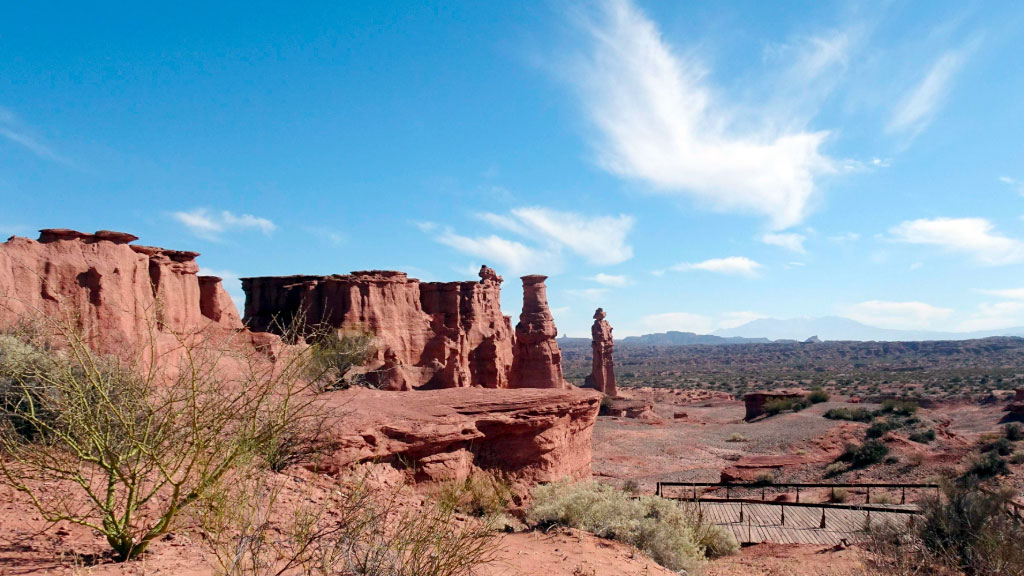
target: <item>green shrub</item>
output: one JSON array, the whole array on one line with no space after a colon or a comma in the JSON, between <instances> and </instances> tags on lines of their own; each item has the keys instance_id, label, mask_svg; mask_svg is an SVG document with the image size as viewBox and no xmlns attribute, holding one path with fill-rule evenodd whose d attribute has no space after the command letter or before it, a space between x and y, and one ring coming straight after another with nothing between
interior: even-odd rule
<instances>
[{"instance_id":1,"label":"green shrub","mask_svg":"<svg viewBox=\"0 0 1024 576\"><path fill-rule=\"evenodd\" d=\"M1012 453L1012 445L1006 437L1001 437L986 444L983 449L984 452L993 452L1001 456L1006 456Z\"/></svg>"},{"instance_id":2,"label":"green shrub","mask_svg":"<svg viewBox=\"0 0 1024 576\"><path fill-rule=\"evenodd\" d=\"M816 404L825 402L829 401L830 397L829 393L820 387L814 387L805 398L808 402L812 404Z\"/></svg>"},{"instance_id":3,"label":"green shrub","mask_svg":"<svg viewBox=\"0 0 1024 576\"><path fill-rule=\"evenodd\" d=\"M866 437L870 439L873 438L880 438L890 431L898 427L894 422L886 420L875 420L868 428L865 432Z\"/></svg>"},{"instance_id":4,"label":"green shrub","mask_svg":"<svg viewBox=\"0 0 1024 576\"><path fill-rule=\"evenodd\" d=\"M807 402L801 399L783 398L779 398L766 402L763 409L766 414L771 415L776 415L785 411L799 411L804 409L808 406Z\"/></svg>"},{"instance_id":5,"label":"green shrub","mask_svg":"<svg viewBox=\"0 0 1024 576\"><path fill-rule=\"evenodd\" d=\"M372 385L372 382L364 378L354 379L347 378L353 369L367 364L376 353L373 334L368 332L341 332L332 329L318 332L311 338L311 349L310 376L317 381L321 390L342 389L353 383L361 385Z\"/></svg>"},{"instance_id":6,"label":"green shrub","mask_svg":"<svg viewBox=\"0 0 1024 576\"><path fill-rule=\"evenodd\" d=\"M1024 429L1022 429L1021 425L1017 423L1009 423L1004 428L1004 433L1007 440L1014 442L1024 439Z\"/></svg>"},{"instance_id":7,"label":"green shrub","mask_svg":"<svg viewBox=\"0 0 1024 576\"><path fill-rule=\"evenodd\" d=\"M989 451L980 457L975 459L970 465L964 477L974 477L980 479L987 479L1002 475L1007 475L1009 470L1007 461L999 456L995 451Z\"/></svg>"},{"instance_id":8,"label":"green shrub","mask_svg":"<svg viewBox=\"0 0 1024 576\"><path fill-rule=\"evenodd\" d=\"M826 478L831 478L840 475L848 469L844 463L840 462L835 462L828 465L825 469L824 474Z\"/></svg>"},{"instance_id":9,"label":"green shrub","mask_svg":"<svg viewBox=\"0 0 1024 576\"><path fill-rule=\"evenodd\" d=\"M843 503L849 500L849 493L848 489L839 487L841 488L833 488L830 497L830 501L837 503Z\"/></svg>"},{"instance_id":10,"label":"green shrub","mask_svg":"<svg viewBox=\"0 0 1024 576\"><path fill-rule=\"evenodd\" d=\"M864 467L881 462L888 455L889 449L885 444L876 439L871 439L858 446L851 444L847 444L839 460L849 462L854 467Z\"/></svg>"},{"instance_id":11,"label":"green shrub","mask_svg":"<svg viewBox=\"0 0 1024 576\"><path fill-rule=\"evenodd\" d=\"M725 440L728 442L747 442L748 438L742 434L738 432L734 432Z\"/></svg>"},{"instance_id":12,"label":"green shrub","mask_svg":"<svg viewBox=\"0 0 1024 576\"><path fill-rule=\"evenodd\" d=\"M479 517L492 516L505 513L517 498L512 490L511 482L502 475L491 472L477 471L470 475L463 481L450 482L442 487L439 499L442 506L449 506L456 511L466 514Z\"/></svg>"},{"instance_id":13,"label":"green shrub","mask_svg":"<svg viewBox=\"0 0 1024 576\"><path fill-rule=\"evenodd\" d=\"M589 531L600 537L609 538L634 546L649 555L658 563L673 570L694 571L707 555L731 553L739 547L729 533L716 526L703 523L696 508L653 496L635 498L616 488L590 481L577 483L561 482L538 486L533 490L533 502L526 519L538 527L561 525Z\"/></svg>"},{"instance_id":14,"label":"green shrub","mask_svg":"<svg viewBox=\"0 0 1024 576\"><path fill-rule=\"evenodd\" d=\"M910 440L919 443L926 444L931 442L935 440L936 434L933 429L928 429L923 431L916 431L910 434L909 437Z\"/></svg>"},{"instance_id":15,"label":"green shrub","mask_svg":"<svg viewBox=\"0 0 1024 576\"><path fill-rule=\"evenodd\" d=\"M776 479L774 472L768 471L762 471L757 474L754 480L755 483L761 485L770 485L774 483Z\"/></svg>"},{"instance_id":16,"label":"green shrub","mask_svg":"<svg viewBox=\"0 0 1024 576\"><path fill-rule=\"evenodd\" d=\"M1024 464L1024 451L1018 451L1013 453L1009 459L1010 463L1015 465Z\"/></svg>"},{"instance_id":17,"label":"green shrub","mask_svg":"<svg viewBox=\"0 0 1024 576\"><path fill-rule=\"evenodd\" d=\"M892 413L909 416L913 414L918 410L919 406L917 402L910 400L895 400L891 399L883 401L881 411L885 413Z\"/></svg>"},{"instance_id":18,"label":"green shrub","mask_svg":"<svg viewBox=\"0 0 1024 576\"><path fill-rule=\"evenodd\" d=\"M870 422L874 417L872 412L864 408L859 407L853 408L842 407L828 410L823 416L828 419L861 422Z\"/></svg>"}]
</instances>

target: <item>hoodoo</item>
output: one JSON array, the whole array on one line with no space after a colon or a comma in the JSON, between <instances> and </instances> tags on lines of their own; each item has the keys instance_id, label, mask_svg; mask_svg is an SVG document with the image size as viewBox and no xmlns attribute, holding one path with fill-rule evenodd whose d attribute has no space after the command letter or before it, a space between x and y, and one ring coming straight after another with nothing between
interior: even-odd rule
<instances>
[{"instance_id":1,"label":"hoodoo","mask_svg":"<svg viewBox=\"0 0 1024 576\"><path fill-rule=\"evenodd\" d=\"M592 329L592 371L588 381L591 386L609 396L617 396L615 380L613 356L614 345L611 325L605 320L606 314L601 307L595 311Z\"/></svg>"},{"instance_id":2,"label":"hoodoo","mask_svg":"<svg viewBox=\"0 0 1024 576\"><path fill-rule=\"evenodd\" d=\"M515 329L515 351L512 369L511 384L513 388L567 388L568 384L564 380L561 364L561 352L556 340L557 330L547 303L545 281L547 277L542 275L522 276L524 294L522 311L519 322Z\"/></svg>"}]
</instances>

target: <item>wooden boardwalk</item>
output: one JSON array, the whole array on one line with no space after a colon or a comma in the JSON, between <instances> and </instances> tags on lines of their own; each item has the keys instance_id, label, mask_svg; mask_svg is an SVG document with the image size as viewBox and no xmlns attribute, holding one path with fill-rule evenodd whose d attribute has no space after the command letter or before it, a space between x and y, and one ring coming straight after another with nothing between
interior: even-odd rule
<instances>
[{"instance_id":1,"label":"wooden boardwalk","mask_svg":"<svg viewBox=\"0 0 1024 576\"><path fill-rule=\"evenodd\" d=\"M838 544L843 540L852 543L863 539L863 530L868 520L868 512L860 510L826 509L826 528L820 528L822 509L810 507L785 507L785 526L781 521L782 507L777 505L747 503L743 505L744 519L740 524L740 504L735 502L715 502L703 501L700 508L706 520L731 530L741 544L750 542L797 543L828 545ZM907 524L913 515L888 512L870 512L871 525L876 526L880 523Z\"/></svg>"}]
</instances>

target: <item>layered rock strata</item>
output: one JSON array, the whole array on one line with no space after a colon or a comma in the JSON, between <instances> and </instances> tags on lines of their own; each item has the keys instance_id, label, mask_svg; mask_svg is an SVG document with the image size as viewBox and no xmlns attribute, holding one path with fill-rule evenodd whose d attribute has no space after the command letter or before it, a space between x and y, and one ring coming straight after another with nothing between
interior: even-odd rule
<instances>
[{"instance_id":1,"label":"layered rock strata","mask_svg":"<svg viewBox=\"0 0 1024 576\"><path fill-rule=\"evenodd\" d=\"M134 245L135 235L104 230L89 234L66 229L44 229L37 240L14 236L0 246L0 327L8 328L33 317L64 318L73 323L100 351L114 353L150 345L152 336L165 348L174 346L179 336L211 331L229 334L242 329L239 317L219 278L198 275L197 253Z\"/></svg>"},{"instance_id":2,"label":"layered rock strata","mask_svg":"<svg viewBox=\"0 0 1024 576\"><path fill-rule=\"evenodd\" d=\"M617 396L615 380L613 355L614 345L611 325L605 320L606 315L602 308L598 308L595 312L592 328L592 371L588 381L589 385L609 396Z\"/></svg>"},{"instance_id":3,"label":"layered rock strata","mask_svg":"<svg viewBox=\"0 0 1024 576\"><path fill-rule=\"evenodd\" d=\"M331 394L327 400L332 413L339 415L328 420L330 436L336 443L335 451L316 465L321 472L332 473L358 462L372 462L399 467L412 473L417 481L441 481L464 479L476 468L505 471L518 479L534 482L546 482L569 478L577 479L589 476L592 451L592 433L601 397L590 390L484 390L476 388L426 391L413 394L414 401L396 401L394 394L374 390L356 389Z\"/></svg>"},{"instance_id":4,"label":"layered rock strata","mask_svg":"<svg viewBox=\"0 0 1024 576\"><path fill-rule=\"evenodd\" d=\"M544 281L548 277L541 275L522 276L524 294L522 311L519 322L515 329L515 352L513 356L512 374L511 379L513 387L546 388L562 389L569 386L564 379L561 364L561 352L557 342L557 330L548 306Z\"/></svg>"},{"instance_id":5,"label":"layered rock strata","mask_svg":"<svg viewBox=\"0 0 1024 576\"><path fill-rule=\"evenodd\" d=\"M342 275L244 278L243 285L246 295L245 323L252 329L277 332L298 318L308 325L327 325L342 331L365 331L375 335L376 357L365 370L383 388L392 390L427 389L477 386L491 388L509 388L513 349L510 319L502 314L500 306L500 286L503 279L484 265L479 281L423 283L398 271L365 271Z\"/></svg>"}]
</instances>

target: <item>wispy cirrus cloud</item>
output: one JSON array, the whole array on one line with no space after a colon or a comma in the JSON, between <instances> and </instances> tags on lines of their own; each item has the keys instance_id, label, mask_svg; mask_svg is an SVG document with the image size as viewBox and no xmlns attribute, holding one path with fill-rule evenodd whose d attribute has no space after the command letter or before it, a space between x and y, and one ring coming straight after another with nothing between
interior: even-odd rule
<instances>
[{"instance_id":1,"label":"wispy cirrus cloud","mask_svg":"<svg viewBox=\"0 0 1024 576\"><path fill-rule=\"evenodd\" d=\"M890 229L890 233L895 240L906 243L937 246L952 252L963 253L972 257L981 264L994 266L1016 263L1024 260L1024 242L996 233L994 224L983 218L934 218L905 221Z\"/></svg>"},{"instance_id":2,"label":"wispy cirrus cloud","mask_svg":"<svg viewBox=\"0 0 1024 576\"><path fill-rule=\"evenodd\" d=\"M1024 181L1014 178L1007 176L1002 176L997 179L1001 182L1007 185L1012 187L1018 194L1024 195Z\"/></svg>"},{"instance_id":3,"label":"wispy cirrus cloud","mask_svg":"<svg viewBox=\"0 0 1024 576\"><path fill-rule=\"evenodd\" d=\"M932 123L952 88L955 79L967 60L975 45L974 43L960 49L948 50L932 63L926 74L906 93L896 106L886 127L887 132L914 138Z\"/></svg>"},{"instance_id":4,"label":"wispy cirrus cloud","mask_svg":"<svg viewBox=\"0 0 1024 576\"><path fill-rule=\"evenodd\" d=\"M625 275L613 275L602 273L597 274L587 278L587 279L602 285L613 287L623 287L630 283L629 277Z\"/></svg>"},{"instance_id":5,"label":"wispy cirrus cloud","mask_svg":"<svg viewBox=\"0 0 1024 576\"><path fill-rule=\"evenodd\" d=\"M204 208L197 208L190 211L180 211L171 213L171 217L183 225L190 232L196 236L210 240L220 240L225 232L238 230L255 229L268 236L278 228L271 220L249 214L237 215L229 211L214 211Z\"/></svg>"},{"instance_id":6,"label":"wispy cirrus cloud","mask_svg":"<svg viewBox=\"0 0 1024 576\"><path fill-rule=\"evenodd\" d=\"M680 263L672 266L668 269L676 271L690 271L697 270L721 274L742 276L751 278L756 277L763 266L759 263L747 257L733 256L734 257L716 258L693 263Z\"/></svg>"},{"instance_id":7,"label":"wispy cirrus cloud","mask_svg":"<svg viewBox=\"0 0 1024 576\"><path fill-rule=\"evenodd\" d=\"M531 247L519 242L507 239L496 235L478 236L471 237L458 234L449 227L436 236L436 241L461 253L481 259L485 264L495 267L502 273L506 272L516 275L541 272L554 273L562 268L557 254Z\"/></svg>"},{"instance_id":8,"label":"wispy cirrus cloud","mask_svg":"<svg viewBox=\"0 0 1024 576\"><path fill-rule=\"evenodd\" d=\"M590 40L590 51L570 74L590 119L601 136L597 148L601 165L615 174L650 184L656 193L688 196L716 211L748 213L767 217L773 229L784 229L803 221L817 192L817 176L835 171L835 163L820 151L829 132L788 129L792 119L782 118L745 130L740 127L730 105L710 85L705 65L693 57L679 55L664 41L657 26L628 0L605 0L595 18L582 19L581 25ZM843 43L825 43L831 53L822 62L808 64L808 75L830 67L843 49Z\"/></svg>"},{"instance_id":9,"label":"wispy cirrus cloud","mask_svg":"<svg viewBox=\"0 0 1024 576\"><path fill-rule=\"evenodd\" d=\"M512 209L508 215L482 213L477 216L496 227L530 238L539 238L557 249L565 248L593 264L604 265L621 263L633 257L633 248L627 243L627 238L634 225L634 217L623 214L612 216L587 216L579 213L554 210L542 207L523 207Z\"/></svg>"},{"instance_id":10,"label":"wispy cirrus cloud","mask_svg":"<svg viewBox=\"0 0 1024 576\"><path fill-rule=\"evenodd\" d=\"M0 107L0 137L19 146L40 158L68 165L72 164L68 159L59 154L34 133L35 131L28 126L15 114L10 110L4 107Z\"/></svg>"}]
</instances>

